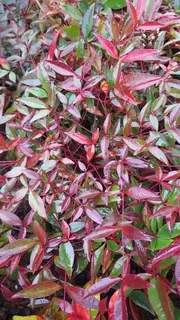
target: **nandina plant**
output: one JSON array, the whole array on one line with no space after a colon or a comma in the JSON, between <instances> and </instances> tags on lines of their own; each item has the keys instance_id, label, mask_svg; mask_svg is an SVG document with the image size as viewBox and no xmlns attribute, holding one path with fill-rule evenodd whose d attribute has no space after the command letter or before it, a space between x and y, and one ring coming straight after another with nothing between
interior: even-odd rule
<instances>
[{"instance_id":1,"label":"nandina plant","mask_svg":"<svg viewBox=\"0 0 180 320\"><path fill-rule=\"evenodd\" d=\"M1 156L0 197L1 242L0 255L1 290L3 297L11 302L21 303L21 299L29 299L33 314L40 312L34 319L65 319L72 320L105 319L114 320L141 319L144 312L146 319L172 320L180 318L180 312L176 301L180 292L180 225L179 221L180 197L179 145L180 139L180 108L178 102L180 97L179 64L179 9L177 1L141 0L64 1L22 1L15 3L8 0L1 5L1 52L0 65L1 88L0 149ZM14 291L8 287L9 280L17 281ZM45 303L45 308L36 309ZM15 320L21 319L16 315Z\"/></svg>"}]
</instances>

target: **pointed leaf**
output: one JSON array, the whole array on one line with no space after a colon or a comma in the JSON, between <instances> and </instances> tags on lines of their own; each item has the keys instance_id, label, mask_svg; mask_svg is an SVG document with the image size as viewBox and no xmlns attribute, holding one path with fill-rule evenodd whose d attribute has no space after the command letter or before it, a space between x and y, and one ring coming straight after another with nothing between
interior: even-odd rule
<instances>
[{"instance_id":1,"label":"pointed leaf","mask_svg":"<svg viewBox=\"0 0 180 320\"><path fill-rule=\"evenodd\" d=\"M111 227L105 226L103 227L99 227L97 228L83 239L84 240L93 240L100 239L104 237L107 237L116 232L120 230L121 229L113 226Z\"/></svg>"},{"instance_id":2,"label":"pointed leaf","mask_svg":"<svg viewBox=\"0 0 180 320\"><path fill-rule=\"evenodd\" d=\"M122 226L122 229L124 236L130 240L139 240L150 241L152 240L151 237L150 237L144 233L140 230L136 228L131 225L126 225L128 226Z\"/></svg>"},{"instance_id":3,"label":"pointed leaf","mask_svg":"<svg viewBox=\"0 0 180 320\"><path fill-rule=\"evenodd\" d=\"M54 60L46 60L46 61L51 68L57 73L61 75L68 76L77 76L77 75L69 66L62 62Z\"/></svg>"},{"instance_id":4,"label":"pointed leaf","mask_svg":"<svg viewBox=\"0 0 180 320\"><path fill-rule=\"evenodd\" d=\"M25 288L19 292L14 295L13 298L28 298L32 299L41 298L49 296L53 294L61 289L61 286L58 284L53 282L47 281L45 281L43 282L29 286Z\"/></svg>"},{"instance_id":5,"label":"pointed leaf","mask_svg":"<svg viewBox=\"0 0 180 320\"><path fill-rule=\"evenodd\" d=\"M158 50L150 49L138 49L140 50L135 50L131 52L123 57L122 57L121 61L123 62L127 62L142 61L153 60L153 56L155 59L157 52L158 54Z\"/></svg>"},{"instance_id":6,"label":"pointed leaf","mask_svg":"<svg viewBox=\"0 0 180 320\"><path fill-rule=\"evenodd\" d=\"M87 297L103 293L103 292L107 291L113 286L117 283L120 282L120 278L106 277L97 282L91 287L87 289L85 293L84 298L88 298Z\"/></svg>"},{"instance_id":7,"label":"pointed leaf","mask_svg":"<svg viewBox=\"0 0 180 320\"><path fill-rule=\"evenodd\" d=\"M117 50L115 46L108 40L101 35L99 34L95 34L96 37L103 47L108 54L112 57L118 60L119 58Z\"/></svg>"},{"instance_id":8,"label":"pointed leaf","mask_svg":"<svg viewBox=\"0 0 180 320\"><path fill-rule=\"evenodd\" d=\"M132 187L126 191L126 194L131 197L137 200L158 200L159 198L159 196L155 193L147 189L139 187Z\"/></svg>"},{"instance_id":9,"label":"pointed leaf","mask_svg":"<svg viewBox=\"0 0 180 320\"><path fill-rule=\"evenodd\" d=\"M82 33L85 39L88 39L88 37L92 29L93 25L93 20L95 4L92 4L87 10L84 15L83 19L82 20Z\"/></svg>"},{"instance_id":10,"label":"pointed leaf","mask_svg":"<svg viewBox=\"0 0 180 320\"><path fill-rule=\"evenodd\" d=\"M73 133L69 132L65 132L65 134L69 136L70 138L81 144L91 145L92 143L90 139L83 134L74 132Z\"/></svg>"},{"instance_id":11,"label":"pointed leaf","mask_svg":"<svg viewBox=\"0 0 180 320\"><path fill-rule=\"evenodd\" d=\"M166 164L167 166L168 164L168 160L166 156L162 150L157 147L151 146L153 147L150 147L148 148L149 152L159 160Z\"/></svg>"},{"instance_id":12,"label":"pointed leaf","mask_svg":"<svg viewBox=\"0 0 180 320\"><path fill-rule=\"evenodd\" d=\"M36 193L31 191L29 193L29 204L30 206L34 211L35 212L41 217L45 219L47 219L46 211L45 210L44 203L40 196Z\"/></svg>"},{"instance_id":13,"label":"pointed leaf","mask_svg":"<svg viewBox=\"0 0 180 320\"><path fill-rule=\"evenodd\" d=\"M91 208L86 208L86 213L89 218L95 222L99 224L101 224L103 222L103 218L101 216L95 209Z\"/></svg>"},{"instance_id":14,"label":"pointed leaf","mask_svg":"<svg viewBox=\"0 0 180 320\"><path fill-rule=\"evenodd\" d=\"M0 219L7 224L17 226L21 226L22 224L22 222L18 216L11 212L10 211L0 210Z\"/></svg>"},{"instance_id":15,"label":"pointed leaf","mask_svg":"<svg viewBox=\"0 0 180 320\"><path fill-rule=\"evenodd\" d=\"M63 266L69 278L70 277L71 277L73 269L74 259L75 255L74 254L74 250L72 245L71 242L67 241L69 242L64 242L60 244L59 251L59 256L61 265Z\"/></svg>"},{"instance_id":16,"label":"pointed leaf","mask_svg":"<svg viewBox=\"0 0 180 320\"><path fill-rule=\"evenodd\" d=\"M29 107L37 109L44 109L44 108L46 109L47 108L46 104L39 99L38 98L28 97L21 97L23 98L19 98L15 100L17 101L24 104Z\"/></svg>"},{"instance_id":17,"label":"pointed leaf","mask_svg":"<svg viewBox=\"0 0 180 320\"><path fill-rule=\"evenodd\" d=\"M37 241L32 239L26 239L22 240L15 240L15 241L4 246L0 248L0 256L12 256L17 254L22 253L26 251L32 247L37 243Z\"/></svg>"}]
</instances>

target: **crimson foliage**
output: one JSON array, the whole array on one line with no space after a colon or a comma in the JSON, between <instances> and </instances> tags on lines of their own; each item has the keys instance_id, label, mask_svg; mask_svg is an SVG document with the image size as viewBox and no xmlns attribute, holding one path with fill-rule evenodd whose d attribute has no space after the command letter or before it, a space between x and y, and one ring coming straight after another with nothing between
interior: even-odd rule
<instances>
[{"instance_id":1,"label":"crimson foliage","mask_svg":"<svg viewBox=\"0 0 180 320\"><path fill-rule=\"evenodd\" d=\"M180 311L173 304L170 294L180 295L180 224L179 220L180 188L179 153L180 131L180 107L178 103L180 97L179 64L179 29L178 2L156 0L145 0L61 1L18 1L7 0L0 7L1 23L0 76L2 80L0 102L0 124L1 128L0 143L1 162L0 193L1 246L0 251L1 291L5 298L11 301L22 298L29 298L32 306L37 305L37 299L56 295L43 311L43 319L59 319L63 317L69 320L92 319L126 320L131 314L134 319L140 319L138 306L160 320L180 319ZM6 285L7 278L14 278L19 286L18 292L11 292Z\"/></svg>"}]
</instances>

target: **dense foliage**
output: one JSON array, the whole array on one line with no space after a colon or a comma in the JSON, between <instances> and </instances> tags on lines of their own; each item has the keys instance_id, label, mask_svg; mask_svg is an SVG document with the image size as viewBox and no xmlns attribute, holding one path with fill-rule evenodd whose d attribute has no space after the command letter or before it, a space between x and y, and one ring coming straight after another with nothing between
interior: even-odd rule
<instances>
[{"instance_id":1,"label":"dense foliage","mask_svg":"<svg viewBox=\"0 0 180 320\"><path fill-rule=\"evenodd\" d=\"M70 320L107 319L111 320L144 319L156 319L165 320L180 319L180 312L177 302L180 291L180 224L179 220L180 198L180 147L180 113L179 46L180 32L179 1L143 0L56 1L4 0L0 6L1 31L0 56L0 75L1 81L0 94L0 169L0 233L0 269L2 294L9 302L27 298L33 308L49 301L36 319L66 319ZM18 283L13 293L6 283L9 278Z\"/></svg>"}]
</instances>

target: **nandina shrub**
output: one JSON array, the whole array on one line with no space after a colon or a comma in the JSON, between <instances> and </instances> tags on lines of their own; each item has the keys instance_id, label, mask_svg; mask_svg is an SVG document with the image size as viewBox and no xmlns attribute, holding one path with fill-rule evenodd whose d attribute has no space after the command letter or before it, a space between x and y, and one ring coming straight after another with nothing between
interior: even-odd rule
<instances>
[{"instance_id":1,"label":"nandina shrub","mask_svg":"<svg viewBox=\"0 0 180 320\"><path fill-rule=\"evenodd\" d=\"M40 305L38 298L48 298L49 302L40 313L42 319L112 319L141 319L145 311L145 319L180 319L180 314L176 300L180 291L179 196L180 192L179 151L180 131L179 127L180 111L178 101L180 94L178 41L180 19L175 10L179 10L177 1L171 2L137 0L132 2L128 0L108 0L96 2L83 1L19 2L4 1L0 8L1 12L1 87L0 150L1 154L0 199L1 238L0 259L2 295L11 302L29 299L32 308ZM17 290L11 291L7 284L8 278L17 282Z\"/></svg>"}]
</instances>

